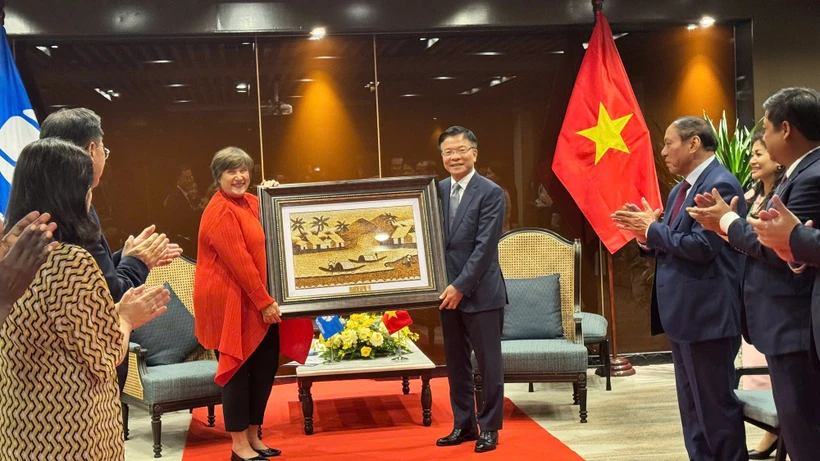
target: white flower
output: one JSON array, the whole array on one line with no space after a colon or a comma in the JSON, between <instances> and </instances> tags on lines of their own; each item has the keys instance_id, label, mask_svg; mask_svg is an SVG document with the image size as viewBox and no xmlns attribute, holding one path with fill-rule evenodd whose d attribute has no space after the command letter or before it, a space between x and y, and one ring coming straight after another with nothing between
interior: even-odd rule
<instances>
[{"instance_id":1,"label":"white flower","mask_svg":"<svg viewBox=\"0 0 820 461\"><path fill-rule=\"evenodd\" d=\"M371 336L369 340L369 341L374 347L378 347L382 345L384 342L384 338L382 334L378 332L374 332Z\"/></svg>"},{"instance_id":2,"label":"white flower","mask_svg":"<svg viewBox=\"0 0 820 461\"><path fill-rule=\"evenodd\" d=\"M345 343L353 343L357 342L358 338L356 332L353 330L345 330L340 334L341 336L341 340Z\"/></svg>"}]
</instances>

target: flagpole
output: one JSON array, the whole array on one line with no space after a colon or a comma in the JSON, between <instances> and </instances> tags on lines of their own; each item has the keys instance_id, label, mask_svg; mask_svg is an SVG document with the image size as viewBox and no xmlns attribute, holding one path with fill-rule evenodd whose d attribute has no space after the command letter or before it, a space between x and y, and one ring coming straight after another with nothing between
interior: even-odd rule
<instances>
[{"instance_id":1,"label":"flagpole","mask_svg":"<svg viewBox=\"0 0 820 461\"><path fill-rule=\"evenodd\" d=\"M611 325L612 337L612 348L611 371L611 376L630 376L635 374L636 372L627 358L623 357L618 357L617 348L617 333L615 311L615 297L612 254L608 250L606 251L607 263L608 283L609 289L610 319L609 324ZM603 0L591 0L593 11L595 18L594 22L597 22L597 13L602 11ZM603 312L604 297L603 280L603 248L601 251L601 283L602 311ZM603 247L602 242L598 241L600 246Z\"/></svg>"}]
</instances>

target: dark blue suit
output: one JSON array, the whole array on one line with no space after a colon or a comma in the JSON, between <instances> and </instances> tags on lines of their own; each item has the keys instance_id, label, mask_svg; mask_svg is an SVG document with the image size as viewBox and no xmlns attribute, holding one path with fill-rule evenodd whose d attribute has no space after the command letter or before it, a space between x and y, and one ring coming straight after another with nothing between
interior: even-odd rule
<instances>
[{"instance_id":1,"label":"dark blue suit","mask_svg":"<svg viewBox=\"0 0 820 461\"><path fill-rule=\"evenodd\" d=\"M790 247L795 258L800 262L812 265L816 267L820 267L820 229L800 225L794 228L790 236ZM815 279L812 292L811 313L812 325L810 351L813 363L816 369L820 371L820 271L815 270Z\"/></svg>"},{"instance_id":2,"label":"dark blue suit","mask_svg":"<svg viewBox=\"0 0 820 461\"><path fill-rule=\"evenodd\" d=\"M107 241L101 231L100 238L94 245L85 248L93 257L103 274L114 302L118 303L128 289L145 284L149 271L148 267L139 259L132 257L121 258L121 252L112 253ZM121 393L126 380L128 368L128 354L117 368L118 381ZM89 212L99 224L99 218L92 205Z\"/></svg>"},{"instance_id":3,"label":"dark blue suit","mask_svg":"<svg viewBox=\"0 0 820 461\"><path fill-rule=\"evenodd\" d=\"M677 185L670 193L663 222L651 224L647 234L647 246L651 249L642 253L656 257L656 269L651 308L653 334L667 333L672 341L677 391L685 442L690 459L724 461L748 459L741 406L734 393L734 359L740 344L740 289L744 256L734 250L718 234L706 230L686 212L685 208L695 206L694 196L716 189L727 202L734 196L744 197L740 182L714 158L693 184L675 219L671 222L672 208L682 184ZM741 200L739 206L745 209L745 202Z\"/></svg>"},{"instance_id":4,"label":"dark blue suit","mask_svg":"<svg viewBox=\"0 0 820 461\"><path fill-rule=\"evenodd\" d=\"M503 325L503 308L507 303L506 288L498 260L498 245L502 231L505 203L503 191L498 185L475 172L465 189L452 224L449 219L450 211L451 178L440 181L439 186L445 220L445 256L449 283L464 295L456 310L440 310L451 402L454 416L454 428L470 430L476 426L476 416L471 351L474 351L483 380L484 404L477 417L481 431L496 431L502 428L503 404L503 372L501 358L501 336Z\"/></svg>"},{"instance_id":5,"label":"dark blue suit","mask_svg":"<svg viewBox=\"0 0 820 461\"><path fill-rule=\"evenodd\" d=\"M820 453L820 372L812 368L809 354L810 344L812 290L815 278L815 269L810 269L801 274L796 274L770 249L761 246L749 223L738 218L728 228L729 243L748 254L745 272L743 297L747 340L765 355L768 363L781 430L791 459L798 461L819 459ZM785 179L777 192L785 205L804 222L811 219L820 224L820 149L816 149L800 161L794 171Z\"/></svg>"}]
</instances>

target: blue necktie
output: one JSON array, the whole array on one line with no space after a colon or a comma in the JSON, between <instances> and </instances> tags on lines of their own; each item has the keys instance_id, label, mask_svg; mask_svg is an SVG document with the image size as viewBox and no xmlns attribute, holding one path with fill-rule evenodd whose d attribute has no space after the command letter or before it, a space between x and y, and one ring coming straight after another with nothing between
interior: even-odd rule
<instances>
[{"instance_id":1,"label":"blue necktie","mask_svg":"<svg viewBox=\"0 0 820 461\"><path fill-rule=\"evenodd\" d=\"M461 189L460 183L454 183L452 189L450 198L449 211L449 222L450 228L452 228L460 201L459 198L459 192Z\"/></svg>"},{"instance_id":2,"label":"blue necktie","mask_svg":"<svg viewBox=\"0 0 820 461\"><path fill-rule=\"evenodd\" d=\"M782 195L789 181L790 177L784 177L780 185L777 187L772 195L778 195L781 199L783 199ZM773 202L771 198L770 198L766 205L765 209L767 210L773 208Z\"/></svg>"}]
</instances>

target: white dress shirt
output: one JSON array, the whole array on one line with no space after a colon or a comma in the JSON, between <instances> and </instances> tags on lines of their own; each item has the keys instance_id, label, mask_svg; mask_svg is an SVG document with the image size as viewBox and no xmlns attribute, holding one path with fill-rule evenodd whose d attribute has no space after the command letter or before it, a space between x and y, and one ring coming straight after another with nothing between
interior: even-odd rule
<instances>
[{"instance_id":1,"label":"white dress shirt","mask_svg":"<svg viewBox=\"0 0 820 461\"><path fill-rule=\"evenodd\" d=\"M465 191L470 181L476 173L474 168L458 182L451 176L451 189L450 193L452 194L452 190L455 186L456 183L460 185L460 188L458 192L458 198L459 204L463 197Z\"/></svg>"}]
</instances>

